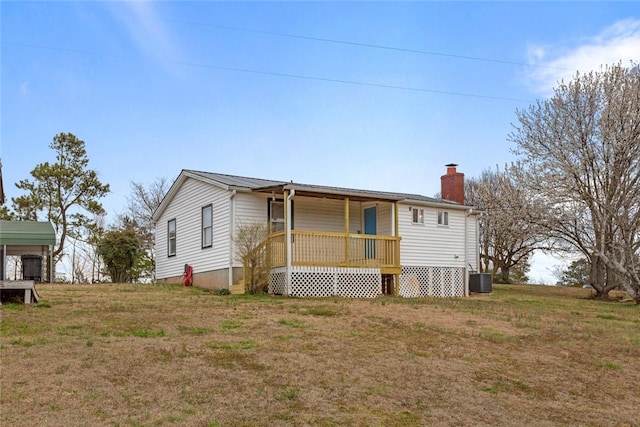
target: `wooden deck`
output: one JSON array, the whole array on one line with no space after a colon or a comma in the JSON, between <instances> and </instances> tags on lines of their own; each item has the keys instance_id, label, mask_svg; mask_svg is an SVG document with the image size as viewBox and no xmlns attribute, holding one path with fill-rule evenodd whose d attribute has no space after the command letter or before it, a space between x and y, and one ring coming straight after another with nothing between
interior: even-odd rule
<instances>
[{"instance_id":1,"label":"wooden deck","mask_svg":"<svg viewBox=\"0 0 640 427\"><path fill-rule=\"evenodd\" d=\"M338 267L363 268L379 268L386 274L400 274L399 237L382 235L371 235L292 230L291 235L291 265L298 266ZM285 233L281 231L270 235L265 242L254 250L264 257L269 268L286 266L286 258Z\"/></svg>"},{"instance_id":2,"label":"wooden deck","mask_svg":"<svg viewBox=\"0 0 640 427\"><path fill-rule=\"evenodd\" d=\"M39 296L35 288L35 282L28 280L22 280L20 281L0 281L0 295L10 294L23 295L23 300L24 304L38 303ZM0 305L1 303L2 297L0 296Z\"/></svg>"}]
</instances>

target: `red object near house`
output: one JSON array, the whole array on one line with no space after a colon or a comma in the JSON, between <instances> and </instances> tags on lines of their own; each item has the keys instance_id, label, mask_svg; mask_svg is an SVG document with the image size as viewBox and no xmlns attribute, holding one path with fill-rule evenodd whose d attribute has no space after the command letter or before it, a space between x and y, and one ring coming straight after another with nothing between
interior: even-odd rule
<instances>
[{"instance_id":1,"label":"red object near house","mask_svg":"<svg viewBox=\"0 0 640 427\"><path fill-rule=\"evenodd\" d=\"M183 275L183 286L192 286L193 282L193 269L191 265L185 264L185 267Z\"/></svg>"}]
</instances>

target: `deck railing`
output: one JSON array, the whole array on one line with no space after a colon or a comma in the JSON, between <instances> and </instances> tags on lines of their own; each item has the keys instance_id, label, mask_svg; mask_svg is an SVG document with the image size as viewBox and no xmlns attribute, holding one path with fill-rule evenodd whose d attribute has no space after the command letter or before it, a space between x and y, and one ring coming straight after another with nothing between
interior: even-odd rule
<instances>
[{"instance_id":1,"label":"deck railing","mask_svg":"<svg viewBox=\"0 0 640 427\"><path fill-rule=\"evenodd\" d=\"M329 266L354 267L399 268L399 237L380 235L367 235L297 230L292 230L291 234L292 266ZM281 231L271 234L267 239L265 248L268 266L273 267L286 266L285 233Z\"/></svg>"}]
</instances>

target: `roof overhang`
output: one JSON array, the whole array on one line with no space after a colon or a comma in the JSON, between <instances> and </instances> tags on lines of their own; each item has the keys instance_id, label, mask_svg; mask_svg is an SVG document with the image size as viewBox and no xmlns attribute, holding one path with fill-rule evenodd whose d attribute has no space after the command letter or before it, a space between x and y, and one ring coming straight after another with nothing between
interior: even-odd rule
<instances>
[{"instance_id":1,"label":"roof overhang","mask_svg":"<svg viewBox=\"0 0 640 427\"><path fill-rule=\"evenodd\" d=\"M251 189L247 187L232 185L228 185L219 181L207 177L201 174L188 170L182 170L180 174L173 183L163 198L163 199L152 216L152 221L157 222L186 180L190 178L199 181L204 182L227 191L251 192Z\"/></svg>"},{"instance_id":2,"label":"roof overhang","mask_svg":"<svg viewBox=\"0 0 640 427\"><path fill-rule=\"evenodd\" d=\"M479 213L472 207L445 200L441 200L414 194L354 189L326 186L267 180L226 175L220 175L188 170L183 169L152 216L152 221L157 222L164 212L184 182L189 178L205 182L227 191L244 192L251 192L272 195L276 194L281 195L286 191L295 191L296 196L342 200L347 199L359 202L368 202L383 201L392 203L396 202L443 209L462 210L469 211L475 214Z\"/></svg>"},{"instance_id":3,"label":"roof overhang","mask_svg":"<svg viewBox=\"0 0 640 427\"><path fill-rule=\"evenodd\" d=\"M441 209L466 210L470 215L476 215L481 213L482 211L473 206L466 205L462 205L458 203L444 200L442 201L428 201L420 200L404 199L400 202L407 205L430 207Z\"/></svg>"},{"instance_id":4,"label":"roof overhang","mask_svg":"<svg viewBox=\"0 0 640 427\"><path fill-rule=\"evenodd\" d=\"M332 187L315 186L291 183L283 185L270 186L253 189L254 192L271 193L276 193L281 194L285 191L289 191L294 190L296 196L302 196L318 198L337 199L343 199L348 198L354 201L377 201L381 200L393 202L402 200L402 198L389 194L370 191L345 189Z\"/></svg>"},{"instance_id":5,"label":"roof overhang","mask_svg":"<svg viewBox=\"0 0 640 427\"><path fill-rule=\"evenodd\" d=\"M302 184L288 183L284 185L269 186L253 189L254 192L282 194L286 190L295 190L295 196L334 199L343 199L348 198L353 201L359 201L361 202L374 201L399 202L405 204L428 207L433 207L443 209L448 209L472 211L471 214L475 214L479 213L477 209L472 206L462 205L455 202L448 201L411 199L404 194L400 194L370 191L366 190L355 190L331 187L313 186Z\"/></svg>"},{"instance_id":6,"label":"roof overhang","mask_svg":"<svg viewBox=\"0 0 640 427\"><path fill-rule=\"evenodd\" d=\"M0 245L5 246L18 246L22 247L29 246L51 246L55 245L56 239L55 231L51 223L47 222L25 221L6 221L2 220L0 223Z\"/></svg>"}]
</instances>

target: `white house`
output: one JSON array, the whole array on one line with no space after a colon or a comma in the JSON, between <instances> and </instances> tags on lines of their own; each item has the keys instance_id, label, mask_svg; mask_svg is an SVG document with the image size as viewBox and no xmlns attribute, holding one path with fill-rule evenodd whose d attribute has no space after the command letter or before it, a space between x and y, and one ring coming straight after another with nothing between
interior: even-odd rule
<instances>
[{"instance_id":1,"label":"white house","mask_svg":"<svg viewBox=\"0 0 640 427\"><path fill-rule=\"evenodd\" d=\"M411 194L340 188L243 177L183 169L153 216L156 229L156 279L162 283L180 283L186 264L193 267L193 285L208 288L229 288L243 280L243 260L237 256L233 238L242 224L260 222L269 223L270 234L263 245L269 258L269 292L294 296L323 296L374 297L387 292L404 296L467 296L469 271L478 271L478 210L464 204L464 177L452 163L441 178L443 200Z\"/></svg>"}]
</instances>

